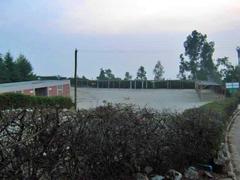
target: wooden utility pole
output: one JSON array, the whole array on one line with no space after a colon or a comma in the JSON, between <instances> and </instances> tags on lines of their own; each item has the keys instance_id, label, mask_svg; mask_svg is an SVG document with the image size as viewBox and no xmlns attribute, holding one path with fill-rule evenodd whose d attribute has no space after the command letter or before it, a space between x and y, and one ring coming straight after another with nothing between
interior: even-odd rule
<instances>
[{"instance_id":1,"label":"wooden utility pole","mask_svg":"<svg viewBox=\"0 0 240 180\"><path fill-rule=\"evenodd\" d=\"M75 51L75 67L74 80L75 84L74 91L74 100L75 110L77 110L77 52L78 52L76 48Z\"/></svg>"}]
</instances>

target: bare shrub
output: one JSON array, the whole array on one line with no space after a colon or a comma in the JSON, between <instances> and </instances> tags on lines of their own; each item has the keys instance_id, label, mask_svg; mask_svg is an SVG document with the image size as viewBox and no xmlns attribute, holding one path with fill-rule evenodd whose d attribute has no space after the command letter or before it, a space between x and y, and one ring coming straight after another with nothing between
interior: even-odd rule
<instances>
[{"instance_id":1,"label":"bare shrub","mask_svg":"<svg viewBox=\"0 0 240 180\"><path fill-rule=\"evenodd\" d=\"M171 168L182 169L189 164L197 162L206 162L214 156L220 143L223 131L223 126L221 114L213 111L199 108L186 111L183 114L167 112L159 112L149 109L141 109L128 105L115 105L108 104L95 109L85 110L81 110L76 113L53 109L25 109L1 111L0 118L0 179L80 179L84 180L117 179L126 179L126 177L130 177L135 173L143 171L146 166L153 167L153 172L164 173Z\"/></svg>"}]
</instances>

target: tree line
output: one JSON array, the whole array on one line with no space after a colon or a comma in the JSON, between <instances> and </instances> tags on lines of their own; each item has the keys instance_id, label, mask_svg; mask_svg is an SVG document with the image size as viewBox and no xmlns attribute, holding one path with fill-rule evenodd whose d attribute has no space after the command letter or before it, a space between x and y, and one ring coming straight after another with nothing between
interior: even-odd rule
<instances>
[{"instance_id":1,"label":"tree line","mask_svg":"<svg viewBox=\"0 0 240 180\"><path fill-rule=\"evenodd\" d=\"M223 57L215 59L213 57L215 50L215 44L213 41L209 41L207 35L194 30L186 39L183 44L184 48L184 52L180 54L178 62L179 62L179 73L177 77L182 80L204 80L218 82L236 82L240 81L240 65L235 66L230 62L228 57ZM13 82L33 80L37 79L37 76L33 73L33 69L31 64L25 56L20 54L16 59L8 52L4 55L0 54L0 83L4 83ZM130 72L126 72L123 80L147 80L147 73L143 65L138 68L135 78ZM99 75L95 78L98 80L121 80L121 78L115 76L111 69L105 69L101 68ZM157 62L153 70L154 80L163 80L164 71L164 67L162 66L161 61L157 61ZM87 80L86 76L82 76L81 80Z\"/></svg>"},{"instance_id":2,"label":"tree line","mask_svg":"<svg viewBox=\"0 0 240 180\"><path fill-rule=\"evenodd\" d=\"M121 78L117 77L113 74L111 69L104 69L102 68L101 67L99 76L97 76L97 80L121 80ZM161 63L162 62L158 61L157 62L153 70L154 78L154 80L163 80L164 68ZM135 80L147 80L147 73L144 67L142 66L141 65L137 71ZM133 80L133 76L128 72L126 72L123 80ZM81 78L86 80L86 77L84 76Z\"/></svg>"},{"instance_id":3,"label":"tree line","mask_svg":"<svg viewBox=\"0 0 240 180\"><path fill-rule=\"evenodd\" d=\"M187 36L187 37L183 44L184 48L184 52L180 54L178 62L179 62L179 73L177 76L178 79L185 80L201 80L217 82L231 82L236 81L236 82L240 81L240 65L235 66L230 62L228 57L223 57L215 59L213 57L215 50L215 43L212 41L208 41L207 35L194 30L191 34ZM144 67L140 66L136 74L136 79L127 71L123 80L147 80L146 71ZM121 78L117 77L113 74L111 69L105 69L101 68L100 71L99 76L97 76L97 80L121 80ZM157 62L153 70L154 80L163 80L164 68L159 60ZM81 79L87 79L84 75Z\"/></svg>"},{"instance_id":4,"label":"tree line","mask_svg":"<svg viewBox=\"0 0 240 180\"><path fill-rule=\"evenodd\" d=\"M33 80L37 79L37 76L33 73L33 69L31 64L24 55L20 54L15 60L13 57L10 53L11 52L8 52L4 55L0 54L0 83L4 83L15 82L24 81Z\"/></svg>"}]
</instances>

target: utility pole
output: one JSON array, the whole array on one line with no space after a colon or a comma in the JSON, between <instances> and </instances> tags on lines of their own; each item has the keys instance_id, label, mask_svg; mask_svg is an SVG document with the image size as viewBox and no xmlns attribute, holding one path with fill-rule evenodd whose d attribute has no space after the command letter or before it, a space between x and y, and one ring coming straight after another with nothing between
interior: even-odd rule
<instances>
[{"instance_id":1,"label":"utility pole","mask_svg":"<svg viewBox=\"0 0 240 180\"><path fill-rule=\"evenodd\" d=\"M75 51L75 66L74 81L75 82L74 86L75 84L74 89L74 102L75 110L77 110L77 52L78 52L76 48Z\"/></svg>"},{"instance_id":2,"label":"utility pole","mask_svg":"<svg viewBox=\"0 0 240 180\"><path fill-rule=\"evenodd\" d=\"M240 47L238 47L236 48L238 55L238 67L240 64Z\"/></svg>"}]
</instances>

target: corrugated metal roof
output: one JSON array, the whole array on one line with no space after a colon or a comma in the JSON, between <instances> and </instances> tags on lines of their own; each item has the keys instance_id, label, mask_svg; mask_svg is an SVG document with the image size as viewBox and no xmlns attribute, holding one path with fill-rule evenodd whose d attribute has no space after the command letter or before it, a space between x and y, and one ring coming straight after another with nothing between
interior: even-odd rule
<instances>
[{"instance_id":1,"label":"corrugated metal roof","mask_svg":"<svg viewBox=\"0 0 240 180\"><path fill-rule=\"evenodd\" d=\"M46 87L52 86L56 86L64 84L70 84L70 80L38 80L36 81L26 81L22 82L8 83L0 84L0 93L9 92L17 91L21 91L27 89L32 89Z\"/></svg>"}]
</instances>

